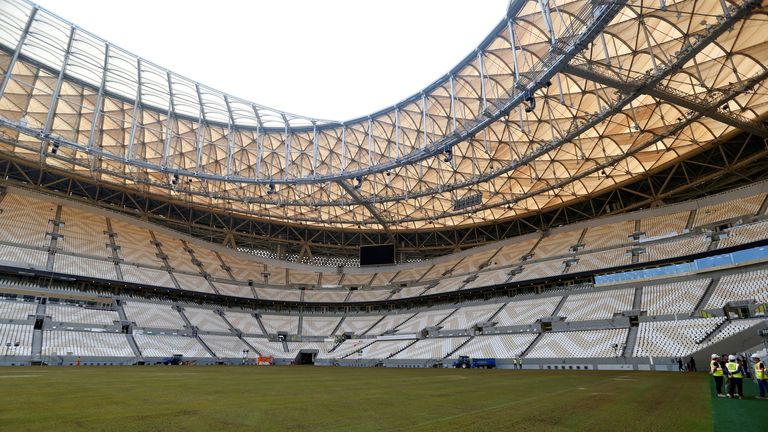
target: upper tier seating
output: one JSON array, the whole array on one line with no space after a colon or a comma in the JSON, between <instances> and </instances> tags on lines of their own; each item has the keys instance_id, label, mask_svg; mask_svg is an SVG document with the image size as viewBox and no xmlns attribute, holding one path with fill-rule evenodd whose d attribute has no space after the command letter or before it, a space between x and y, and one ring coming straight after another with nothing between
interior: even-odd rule
<instances>
[{"instance_id":1,"label":"upper tier seating","mask_svg":"<svg viewBox=\"0 0 768 432\"><path fill-rule=\"evenodd\" d=\"M59 228L59 233L62 237L57 244L61 251L74 254L91 256L101 258L107 258L113 256L109 247L109 238L106 234L107 230L106 218L77 208L62 206L61 218L63 223Z\"/></svg>"},{"instance_id":2,"label":"upper tier seating","mask_svg":"<svg viewBox=\"0 0 768 432\"><path fill-rule=\"evenodd\" d=\"M765 199L766 194L758 194L752 196L733 200L699 208L696 213L694 226L706 225L743 216L754 216Z\"/></svg>"},{"instance_id":3,"label":"upper tier seating","mask_svg":"<svg viewBox=\"0 0 768 432\"><path fill-rule=\"evenodd\" d=\"M12 193L3 195L0 205L0 241L12 243L23 246L41 248L47 248L50 244L51 237L46 233L52 233L54 226L48 222L55 219L57 205L33 197Z\"/></svg>"},{"instance_id":4,"label":"upper tier seating","mask_svg":"<svg viewBox=\"0 0 768 432\"><path fill-rule=\"evenodd\" d=\"M763 221L737 226L728 230L728 237L720 239L718 243L718 248L726 248L754 242L768 238L768 220L763 220Z\"/></svg>"}]
</instances>

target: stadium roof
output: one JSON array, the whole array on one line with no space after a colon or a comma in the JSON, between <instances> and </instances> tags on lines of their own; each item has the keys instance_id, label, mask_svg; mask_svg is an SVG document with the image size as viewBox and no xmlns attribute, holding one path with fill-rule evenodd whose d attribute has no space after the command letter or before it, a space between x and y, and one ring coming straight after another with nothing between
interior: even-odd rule
<instances>
[{"instance_id":1,"label":"stadium roof","mask_svg":"<svg viewBox=\"0 0 768 432\"><path fill-rule=\"evenodd\" d=\"M155 197L280 222L299 223L320 228L357 228L385 232L471 226L539 213L608 192L696 153L737 130L768 138L763 120L767 111L768 44L765 1L547 1L512 1L506 17L457 66L422 91L388 109L343 122L310 118L270 109L194 82L108 43L34 4L16 0L0 0L0 126L3 156Z\"/></svg>"}]
</instances>

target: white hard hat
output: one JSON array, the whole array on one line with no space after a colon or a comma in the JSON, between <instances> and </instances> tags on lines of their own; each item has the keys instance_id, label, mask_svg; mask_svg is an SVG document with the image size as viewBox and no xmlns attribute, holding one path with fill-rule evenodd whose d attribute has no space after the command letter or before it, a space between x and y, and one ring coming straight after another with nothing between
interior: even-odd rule
<instances>
[{"instance_id":1,"label":"white hard hat","mask_svg":"<svg viewBox=\"0 0 768 432\"><path fill-rule=\"evenodd\" d=\"M736 360L736 356L734 355L729 355L728 358L729 361L734 361Z\"/></svg>"},{"instance_id":2,"label":"white hard hat","mask_svg":"<svg viewBox=\"0 0 768 432\"><path fill-rule=\"evenodd\" d=\"M751 358L754 359L760 359L760 356L756 353L754 354L752 354Z\"/></svg>"},{"instance_id":3,"label":"white hard hat","mask_svg":"<svg viewBox=\"0 0 768 432\"><path fill-rule=\"evenodd\" d=\"M720 357L719 356L718 354L712 354L711 357L712 359L716 359Z\"/></svg>"}]
</instances>

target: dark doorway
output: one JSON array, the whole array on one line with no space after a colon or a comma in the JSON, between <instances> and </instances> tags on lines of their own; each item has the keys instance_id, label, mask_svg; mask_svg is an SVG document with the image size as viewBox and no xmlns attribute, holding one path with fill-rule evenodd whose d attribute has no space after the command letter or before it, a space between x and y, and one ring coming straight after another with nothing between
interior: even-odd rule
<instances>
[{"instance_id":1,"label":"dark doorway","mask_svg":"<svg viewBox=\"0 0 768 432\"><path fill-rule=\"evenodd\" d=\"M300 352L298 355L296 360L297 364L302 365L314 365L314 359L316 355L315 353L307 352Z\"/></svg>"}]
</instances>

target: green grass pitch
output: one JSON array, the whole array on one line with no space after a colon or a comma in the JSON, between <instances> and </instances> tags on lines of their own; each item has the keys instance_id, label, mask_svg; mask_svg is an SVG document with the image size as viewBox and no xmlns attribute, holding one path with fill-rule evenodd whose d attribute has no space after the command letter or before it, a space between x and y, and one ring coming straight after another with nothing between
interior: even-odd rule
<instances>
[{"instance_id":1,"label":"green grass pitch","mask_svg":"<svg viewBox=\"0 0 768 432\"><path fill-rule=\"evenodd\" d=\"M133 367L12 367L0 369L0 431L440 431L713 431L713 405L722 406L729 416L744 421L744 416L734 416L733 407L740 410L753 403L768 412L768 401L712 400L709 378L704 374L628 372L349 368L317 367L270 367L139 366ZM744 412L756 412L755 405Z\"/></svg>"}]
</instances>

